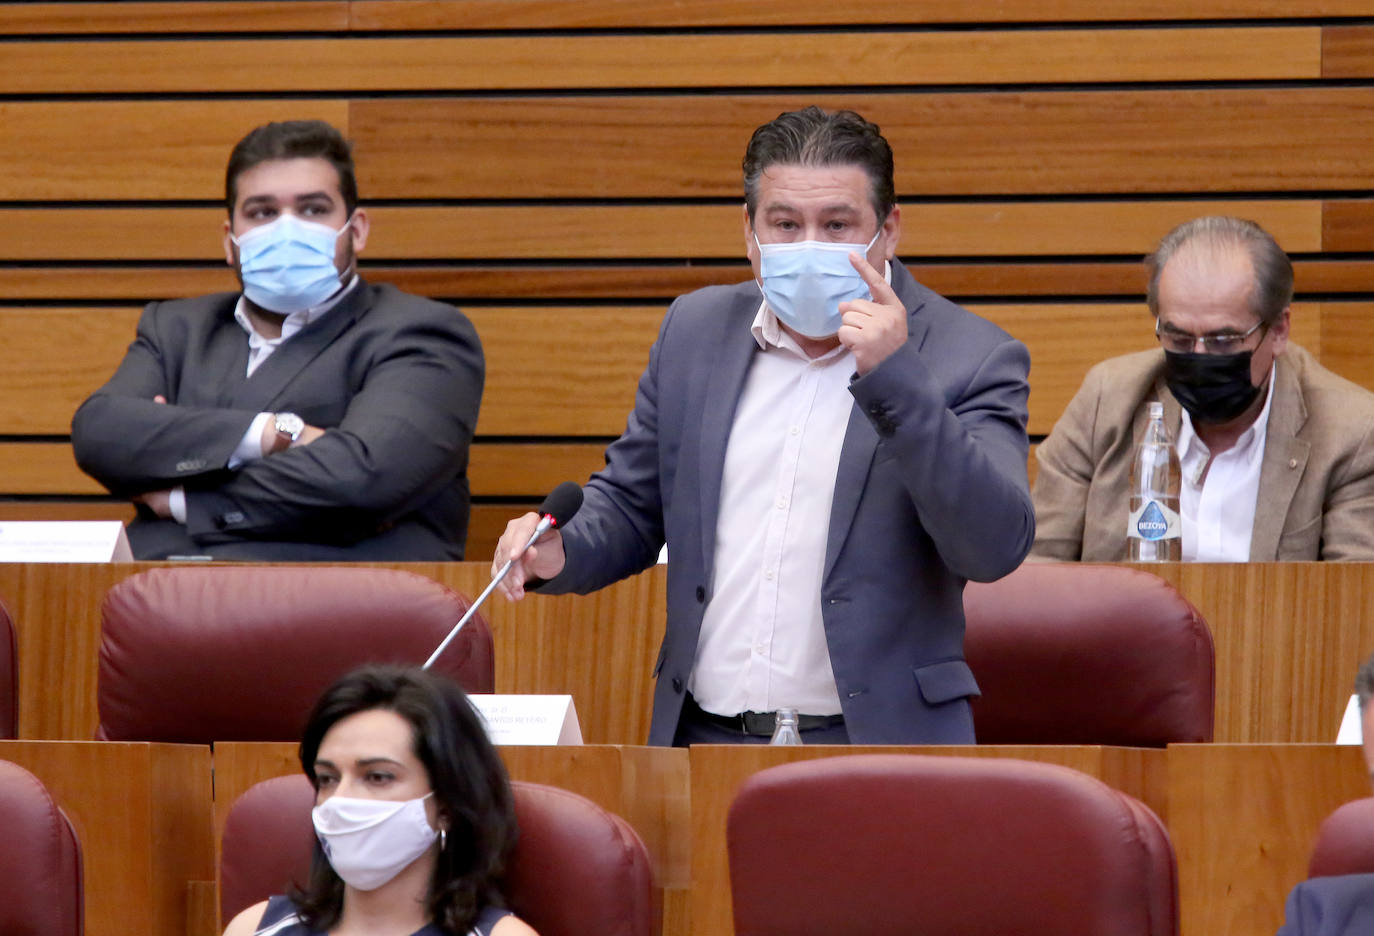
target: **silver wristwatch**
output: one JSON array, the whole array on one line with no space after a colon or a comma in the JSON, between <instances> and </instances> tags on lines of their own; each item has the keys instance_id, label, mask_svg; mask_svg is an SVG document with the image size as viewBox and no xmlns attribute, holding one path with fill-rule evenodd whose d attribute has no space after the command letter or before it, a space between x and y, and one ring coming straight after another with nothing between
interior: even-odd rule
<instances>
[{"instance_id":1,"label":"silver wristwatch","mask_svg":"<svg viewBox=\"0 0 1374 936\"><path fill-rule=\"evenodd\" d=\"M289 438L290 443L295 443L301 435L305 427L303 419L297 414L287 412L274 414L274 427L276 432Z\"/></svg>"}]
</instances>

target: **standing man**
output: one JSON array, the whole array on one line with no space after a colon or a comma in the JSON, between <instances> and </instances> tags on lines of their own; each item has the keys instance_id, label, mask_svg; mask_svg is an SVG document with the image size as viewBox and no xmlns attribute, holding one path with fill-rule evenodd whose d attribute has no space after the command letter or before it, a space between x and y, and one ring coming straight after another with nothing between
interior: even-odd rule
<instances>
[{"instance_id":1,"label":"standing man","mask_svg":"<svg viewBox=\"0 0 1374 936\"><path fill-rule=\"evenodd\" d=\"M355 262L366 243L370 219L359 205L350 147L337 130L322 121L290 121L259 126L234 146L226 173L227 219L223 239L226 261L237 273L243 292L149 304L138 324L137 337L112 379L81 405L73 419L72 438L78 464L112 492L133 499L139 512L127 531L136 558L155 559L182 554L253 560L445 560L462 558L470 507L466 467L483 385L484 367L480 344L471 322L451 307L361 280Z\"/></svg>"},{"instance_id":2,"label":"standing man","mask_svg":"<svg viewBox=\"0 0 1374 936\"><path fill-rule=\"evenodd\" d=\"M607 450L607 467L588 482L583 509L561 533L549 534L517 564L502 586L508 598L519 598L531 579L542 592L591 591L652 566L665 539L669 546L667 629L657 663L651 744L769 740L778 708L797 708L805 742L970 743L975 739L968 700L979 692L963 656L962 590L966 580L994 580L1017 568L1033 539L1033 515L1026 482L1028 352L1006 333L919 285L895 257L902 218L894 196L892 153L877 127L853 112L808 108L782 115L755 130L744 158L744 236L756 281L701 290L675 300L661 326L624 435ZM537 523L533 513L510 522L497 548L497 564L515 555Z\"/></svg>"},{"instance_id":3,"label":"standing man","mask_svg":"<svg viewBox=\"0 0 1374 936\"><path fill-rule=\"evenodd\" d=\"M1288 341L1293 283L1292 264L1271 236L1253 222L1229 217L1203 217L1175 227L1147 260L1150 275L1147 296L1160 348L1110 359L1095 366L1036 455L1039 466L1034 492L1037 517L1036 556L1089 561L1124 561L1133 454L1146 425L1149 402L1162 401L1170 437L1175 440L1182 467L1180 506L1183 559L1202 561L1374 559L1374 394L1322 368L1308 352Z\"/></svg>"}]
</instances>

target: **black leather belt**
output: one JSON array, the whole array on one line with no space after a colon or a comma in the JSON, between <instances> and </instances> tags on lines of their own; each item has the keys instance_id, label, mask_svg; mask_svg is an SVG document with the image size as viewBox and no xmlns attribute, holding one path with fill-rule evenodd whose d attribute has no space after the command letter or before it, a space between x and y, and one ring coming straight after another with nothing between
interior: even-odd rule
<instances>
[{"instance_id":1,"label":"black leather belt","mask_svg":"<svg viewBox=\"0 0 1374 936\"><path fill-rule=\"evenodd\" d=\"M734 715L721 715L701 709L689 693L684 700L684 706L692 716L700 719L746 735L771 737L776 728L777 712L758 712L748 711ZM841 726L845 723L843 715L814 715L800 714L797 719L798 729L803 731Z\"/></svg>"}]
</instances>

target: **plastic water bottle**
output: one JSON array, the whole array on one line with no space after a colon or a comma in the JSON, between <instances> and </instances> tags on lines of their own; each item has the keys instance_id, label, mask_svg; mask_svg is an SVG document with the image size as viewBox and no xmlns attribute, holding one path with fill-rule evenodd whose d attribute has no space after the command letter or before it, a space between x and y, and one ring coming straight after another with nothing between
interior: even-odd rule
<instances>
[{"instance_id":1,"label":"plastic water bottle","mask_svg":"<svg viewBox=\"0 0 1374 936\"><path fill-rule=\"evenodd\" d=\"M1179 516L1179 490L1181 473L1178 456L1164 425L1163 403L1151 401L1148 412L1149 420L1143 439L1135 452L1127 529L1128 559L1135 561L1177 561L1181 559L1181 524Z\"/></svg>"},{"instance_id":2,"label":"plastic water bottle","mask_svg":"<svg viewBox=\"0 0 1374 936\"><path fill-rule=\"evenodd\" d=\"M798 713L796 708L780 708L777 713L777 718L775 730L770 740L770 745L801 745L802 743L798 727Z\"/></svg>"}]
</instances>

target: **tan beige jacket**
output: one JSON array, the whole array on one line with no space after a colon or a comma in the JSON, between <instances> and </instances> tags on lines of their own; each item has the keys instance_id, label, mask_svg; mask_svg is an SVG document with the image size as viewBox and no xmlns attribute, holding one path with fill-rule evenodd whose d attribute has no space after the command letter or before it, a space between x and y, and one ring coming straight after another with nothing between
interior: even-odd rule
<instances>
[{"instance_id":1,"label":"tan beige jacket","mask_svg":"<svg viewBox=\"0 0 1374 936\"><path fill-rule=\"evenodd\" d=\"M1320 366L1311 354L1291 342L1277 363L1251 546L1250 561L1295 560L1374 560L1374 394ZM1126 558L1125 530L1133 452L1147 421L1147 402L1162 400L1171 437L1177 440L1182 410L1163 382L1163 351L1155 350L1112 358L1093 367L1049 436L1037 449L1038 473L1033 490L1037 527L1032 556L1110 562Z\"/></svg>"}]
</instances>

